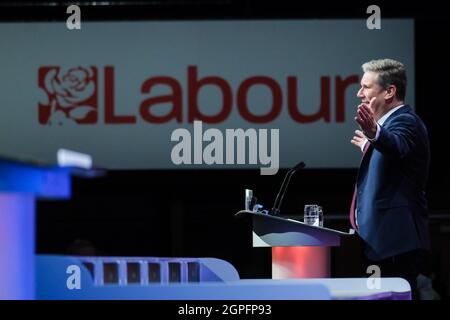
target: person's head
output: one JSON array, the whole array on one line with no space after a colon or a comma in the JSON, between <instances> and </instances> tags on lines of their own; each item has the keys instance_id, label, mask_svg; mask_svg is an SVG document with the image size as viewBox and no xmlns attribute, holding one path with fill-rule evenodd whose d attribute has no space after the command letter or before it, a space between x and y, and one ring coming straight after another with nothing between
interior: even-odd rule
<instances>
[{"instance_id":1,"label":"person's head","mask_svg":"<svg viewBox=\"0 0 450 320\"><path fill-rule=\"evenodd\" d=\"M90 241L81 239L77 239L72 242L69 245L66 251L68 255L85 256L94 256L98 255L97 249L95 247Z\"/></svg>"},{"instance_id":2,"label":"person's head","mask_svg":"<svg viewBox=\"0 0 450 320\"><path fill-rule=\"evenodd\" d=\"M362 103L369 103L374 96L376 98L372 106L372 107L376 121L383 116L390 109L403 103L405 99L407 82L405 67L402 63L391 59L380 59L367 62L362 65L362 67L364 74L361 80L361 87L356 95L362 100Z\"/></svg>"}]
</instances>

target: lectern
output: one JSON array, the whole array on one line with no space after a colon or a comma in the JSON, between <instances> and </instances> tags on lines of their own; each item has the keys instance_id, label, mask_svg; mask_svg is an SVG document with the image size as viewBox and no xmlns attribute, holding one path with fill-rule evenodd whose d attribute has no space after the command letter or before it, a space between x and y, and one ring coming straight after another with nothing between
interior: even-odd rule
<instances>
[{"instance_id":1,"label":"lectern","mask_svg":"<svg viewBox=\"0 0 450 320\"><path fill-rule=\"evenodd\" d=\"M253 247L272 247L272 278L276 279L297 278L326 278L330 277L330 247L335 246L339 246L341 242L341 237L347 237L353 234L353 230L348 233L323 227L312 226L296 220L284 218L279 216L274 216L252 211L242 210L237 213L237 215L247 215L251 216L253 225Z\"/></svg>"},{"instance_id":2,"label":"lectern","mask_svg":"<svg viewBox=\"0 0 450 320\"><path fill-rule=\"evenodd\" d=\"M33 299L35 295L35 211L36 199L69 199L71 194L71 176L75 174L81 176L90 177L98 175L101 171L65 167L28 161L0 157L0 299Z\"/></svg>"}]
</instances>

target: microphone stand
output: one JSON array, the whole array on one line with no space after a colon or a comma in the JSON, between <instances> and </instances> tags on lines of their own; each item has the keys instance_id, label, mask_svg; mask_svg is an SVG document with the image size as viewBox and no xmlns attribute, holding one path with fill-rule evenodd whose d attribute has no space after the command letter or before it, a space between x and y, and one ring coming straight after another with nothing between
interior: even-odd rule
<instances>
[{"instance_id":1,"label":"microphone stand","mask_svg":"<svg viewBox=\"0 0 450 320\"><path fill-rule=\"evenodd\" d=\"M288 171L284 179L279 192L274 203L273 207L270 212L270 215L276 216L279 215L280 210L283 199L292 175L300 169L302 169L306 166L304 162L300 162L293 168Z\"/></svg>"}]
</instances>

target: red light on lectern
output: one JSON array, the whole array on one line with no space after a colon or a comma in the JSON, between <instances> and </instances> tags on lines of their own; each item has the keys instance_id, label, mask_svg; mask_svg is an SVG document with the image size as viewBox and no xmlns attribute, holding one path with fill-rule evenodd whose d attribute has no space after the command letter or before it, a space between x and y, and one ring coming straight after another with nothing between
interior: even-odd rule
<instances>
[{"instance_id":1,"label":"red light on lectern","mask_svg":"<svg viewBox=\"0 0 450 320\"><path fill-rule=\"evenodd\" d=\"M272 278L275 279L298 278L325 278L329 277L330 270L329 247L320 247L306 246L304 247L272 247Z\"/></svg>"}]
</instances>

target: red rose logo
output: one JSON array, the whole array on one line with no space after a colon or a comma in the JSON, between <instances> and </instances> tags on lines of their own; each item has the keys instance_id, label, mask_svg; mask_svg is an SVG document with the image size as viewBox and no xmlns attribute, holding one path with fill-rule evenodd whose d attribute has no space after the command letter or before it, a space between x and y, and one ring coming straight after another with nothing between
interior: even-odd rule
<instances>
[{"instance_id":1,"label":"red rose logo","mask_svg":"<svg viewBox=\"0 0 450 320\"><path fill-rule=\"evenodd\" d=\"M73 121L79 124L91 124L97 122L98 112L98 97L97 93L98 85L97 67L85 68L81 67L72 68L63 73L60 67L40 67L38 75L38 85L47 95L48 101L44 103L39 103L39 122L42 124L61 124L69 121Z\"/></svg>"}]
</instances>

